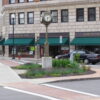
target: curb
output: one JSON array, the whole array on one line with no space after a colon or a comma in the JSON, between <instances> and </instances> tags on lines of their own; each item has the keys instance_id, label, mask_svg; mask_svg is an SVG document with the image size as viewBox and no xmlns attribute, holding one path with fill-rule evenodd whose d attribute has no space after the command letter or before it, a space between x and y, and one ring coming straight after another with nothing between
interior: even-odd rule
<instances>
[{"instance_id":1,"label":"curb","mask_svg":"<svg viewBox=\"0 0 100 100\"><path fill-rule=\"evenodd\" d=\"M49 82L43 82L46 83L50 83L59 82L63 82L67 81L68 82L74 81L78 81L91 80L95 80L100 79L100 77L96 77L92 78L86 78L74 79L70 79L58 80L53 81ZM44 83L39 83L42 84Z\"/></svg>"}]
</instances>

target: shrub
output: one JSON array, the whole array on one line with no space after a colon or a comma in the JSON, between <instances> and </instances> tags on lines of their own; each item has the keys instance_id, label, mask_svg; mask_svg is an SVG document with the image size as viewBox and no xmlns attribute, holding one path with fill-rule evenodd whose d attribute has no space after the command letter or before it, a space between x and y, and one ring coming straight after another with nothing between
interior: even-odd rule
<instances>
[{"instance_id":1,"label":"shrub","mask_svg":"<svg viewBox=\"0 0 100 100\"><path fill-rule=\"evenodd\" d=\"M71 68L75 68L79 67L79 64L78 63L74 61L75 62L72 62L68 59L59 59L61 60L57 59L55 60L53 60L53 67L56 68L66 68L70 67Z\"/></svg>"},{"instance_id":2,"label":"shrub","mask_svg":"<svg viewBox=\"0 0 100 100\"><path fill-rule=\"evenodd\" d=\"M79 64L80 60L80 54L78 53L77 52L74 56L74 61L78 62Z\"/></svg>"}]
</instances>

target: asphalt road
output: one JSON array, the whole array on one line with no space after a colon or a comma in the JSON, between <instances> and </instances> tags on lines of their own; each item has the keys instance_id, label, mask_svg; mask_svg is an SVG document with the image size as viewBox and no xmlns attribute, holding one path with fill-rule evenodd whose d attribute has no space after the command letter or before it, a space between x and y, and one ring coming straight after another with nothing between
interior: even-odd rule
<instances>
[{"instance_id":1,"label":"asphalt road","mask_svg":"<svg viewBox=\"0 0 100 100\"><path fill-rule=\"evenodd\" d=\"M0 87L0 100L49 100L44 98L43 98L31 95L27 94L14 91L7 89L6 89L2 87Z\"/></svg>"},{"instance_id":2,"label":"asphalt road","mask_svg":"<svg viewBox=\"0 0 100 100\"><path fill-rule=\"evenodd\" d=\"M81 92L90 93L95 95L99 95L100 97L100 79L96 79L98 80L88 80L74 81L68 81L60 82L50 83L48 84L52 85L64 88L69 89L76 90Z\"/></svg>"}]
</instances>

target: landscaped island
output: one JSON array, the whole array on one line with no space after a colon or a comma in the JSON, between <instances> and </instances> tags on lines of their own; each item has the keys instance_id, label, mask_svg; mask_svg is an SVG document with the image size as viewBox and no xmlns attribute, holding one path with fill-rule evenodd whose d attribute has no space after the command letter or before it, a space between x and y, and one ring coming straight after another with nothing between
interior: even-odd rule
<instances>
[{"instance_id":1,"label":"landscaped island","mask_svg":"<svg viewBox=\"0 0 100 100\"><path fill-rule=\"evenodd\" d=\"M53 68L51 69L43 69L41 65L37 64L28 63L28 64L21 65L16 67L16 69L26 69L27 71L26 73L22 74L20 74L21 77L26 78L35 78L50 77L58 77L63 76L76 75L85 74L90 72L90 67L83 65L79 66L81 65L75 61L73 62L69 61L71 60L66 59L62 59L58 60L60 59L55 60L57 59L53 60Z\"/></svg>"}]
</instances>

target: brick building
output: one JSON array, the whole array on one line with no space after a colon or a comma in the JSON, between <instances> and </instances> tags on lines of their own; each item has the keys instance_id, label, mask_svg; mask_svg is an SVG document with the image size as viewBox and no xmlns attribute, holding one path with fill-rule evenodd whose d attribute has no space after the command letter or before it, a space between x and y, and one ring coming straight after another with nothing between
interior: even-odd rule
<instances>
[{"instance_id":1,"label":"brick building","mask_svg":"<svg viewBox=\"0 0 100 100\"><path fill-rule=\"evenodd\" d=\"M43 45L45 41L45 32L46 30L44 25L40 23L40 18L41 14L45 11L50 11L52 15L52 21L48 29L48 33L50 49L50 56L54 56L60 54L65 53L69 51L69 49L85 49L94 51L95 49L99 49L100 45L100 0L2 0L2 5L3 25L2 30L3 36L5 39L5 46L3 47L5 55L6 56L11 56L12 54L12 40L13 36L12 35L13 29L12 20L12 16L15 16L14 25L14 34L15 42L16 46L14 47L16 56L17 56L20 52L22 56L26 56L33 57L34 55L34 50L37 51L35 43L38 39L39 46L40 56L43 56L44 49Z\"/></svg>"}]
</instances>

